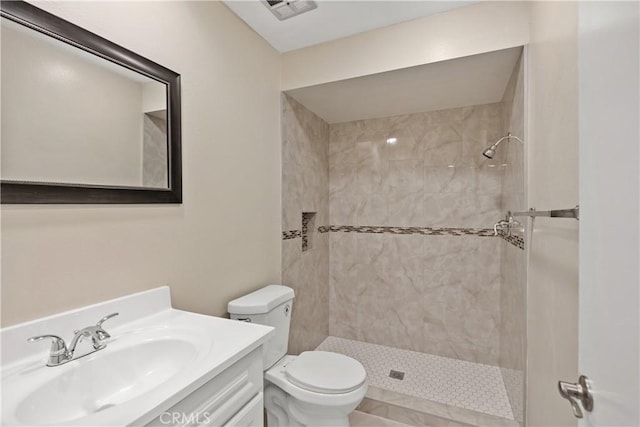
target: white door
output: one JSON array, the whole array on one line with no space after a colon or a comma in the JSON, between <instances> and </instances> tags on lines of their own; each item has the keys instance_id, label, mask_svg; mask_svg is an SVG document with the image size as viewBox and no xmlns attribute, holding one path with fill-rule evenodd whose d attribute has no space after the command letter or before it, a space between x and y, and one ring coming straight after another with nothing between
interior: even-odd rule
<instances>
[{"instance_id":1,"label":"white door","mask_svg":"<svg viewBox=\"0 0 640 427\"><path fill-rule=\"evenodd\" d=\"M639 74L639 2L605 2L581 2L579 6L579 128L580 205L579 370L589 378L594 399L594 411L585 413L580 426L640 426L639 359L640 318L639 269L639 147L640 143Z\"/></svg>"}]
</instances>

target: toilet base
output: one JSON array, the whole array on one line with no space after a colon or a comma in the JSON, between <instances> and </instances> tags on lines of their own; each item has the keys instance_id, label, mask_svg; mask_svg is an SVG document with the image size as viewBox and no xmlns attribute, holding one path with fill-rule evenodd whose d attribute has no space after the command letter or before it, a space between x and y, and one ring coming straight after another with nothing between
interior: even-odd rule
<instances>
[{"instance_id":1,"label":"toilet base","mask_svg":"<svg viewBox=\"0 0 640 427\"><path fill-rule=\"evenodd\" d=\"M267 421L268 427L349 427L348 415L353 409L347 412L326 407L299 401L286 393L276 386L266 382L264 392L264 402L267 415Z\"/></svg>"}]
</instances>

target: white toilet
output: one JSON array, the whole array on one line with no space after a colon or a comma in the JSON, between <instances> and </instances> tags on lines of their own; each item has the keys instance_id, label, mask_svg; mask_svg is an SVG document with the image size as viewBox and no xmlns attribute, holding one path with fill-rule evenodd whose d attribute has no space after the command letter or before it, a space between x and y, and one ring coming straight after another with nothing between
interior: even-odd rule
<instances>
[{"instance_id":1,"label":"white toilet","mask_svg":"<svg viewBox=\"0 0 640 427\"><path fill-rule=\"evenodd\" d=\"M265 373L265 384L264 397L268 427L303 426L349 426L348 415L357 407L364 397L367 390L366 373L363 366L356 360L341 354L319 351L308 351L296 356L287 355L290 318L294 294L293 288L277 285L270 285L228 303L228 310L232 319L272 326L276 329L270 339L264 344L263 357Z\"/></svg>"}]
</instances>

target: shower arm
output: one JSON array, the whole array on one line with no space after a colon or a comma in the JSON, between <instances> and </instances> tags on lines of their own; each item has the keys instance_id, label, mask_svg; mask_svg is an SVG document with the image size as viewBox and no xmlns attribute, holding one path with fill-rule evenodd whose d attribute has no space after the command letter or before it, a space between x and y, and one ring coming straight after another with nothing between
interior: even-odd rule
<instances>
[{"instance_id":1,"label":"shower arm","mask_svg":"<svg viewBox=\"0 0 640 427\"><path fill-rule=\"evenodd\" d=\"M501 137L498 141L491 146L491 149L495 150L498 146L503 140L513 138L524 144L524 143L521 139L516 136L512 135L509 131L506 136Z\"/></svg>"}]
</instances>

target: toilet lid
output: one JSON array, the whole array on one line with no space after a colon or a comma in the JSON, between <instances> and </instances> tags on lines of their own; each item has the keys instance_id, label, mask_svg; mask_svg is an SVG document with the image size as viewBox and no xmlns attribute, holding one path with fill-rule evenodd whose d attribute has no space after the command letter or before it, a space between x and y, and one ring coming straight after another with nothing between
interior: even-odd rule
<instances>
[{"instance_id":1,"label":"toilet lid","mask_svg":"<svg viewBox=\"0 0 640 427\"><path fill-rule=\"evenodd\" d=\"M302 353L286 367L286 375L288 380L297 386L313 392L332 394L346 393L357 389L366 381L366 373L362 364L350 357L336 353L320 351L309 351Z\"/></svg>"}]
</instances>

